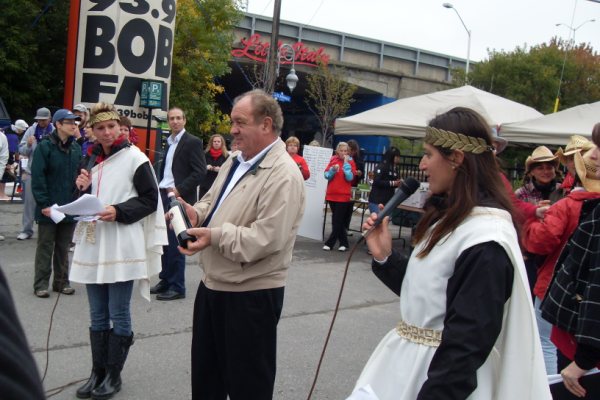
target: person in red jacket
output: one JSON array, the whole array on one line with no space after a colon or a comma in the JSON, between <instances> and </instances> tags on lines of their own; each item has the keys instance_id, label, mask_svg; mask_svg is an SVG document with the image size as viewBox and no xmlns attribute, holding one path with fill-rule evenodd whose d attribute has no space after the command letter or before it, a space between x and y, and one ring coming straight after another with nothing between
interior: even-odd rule
<instances>
[{"instance_id":1,"label":"person in red jacket","mask_svg":"<svg viewBox=\"0 0 600 400\"><path fill-rule=\"evenodd\" d=\"M288 153L292 158L297 165L304 179L305 180L309 179L310 175L310 171L308 166L304 158L298 154L300 147L300 142L298 138L294 136L291 136L285 141L286 145L286 149Z\"/></svg>"},{"instance_id":2,"label":"person in red jacket","mask_svg":"<svg viewBox=\"0 0 600 400\"><path fill-rule=\"evenodd\" d=\"M576 173L574 159L574 154L577 153L582 152L582 154L586 152L594 147L593 143L584 137L579 135L572 135L569 142L566 146L564 150L561 148L555 153L562 165L566 167L568 172L560 187L560 191L563 197L570 193L570 192L573 187Z\"/></svg>"},{"instance_id":3,"label":"person in red jacket","mask_svg":"<svg viewBox=\"0 0 600 400\"><path fill-rule=\"evenodd\" d=\"M339 240L340 244L339 251L346 251L348 247L348 242L346 230L346 219L348 212L348 207L352 207L351 198L351 185L356 172L356 166L349 154L349 145L345 142L341 142L337 144L336 153L331 159L324 172L325 178L329 181L326 193L326 198L332 211L332 230L330 235L322 249L328 252Z\"/></svg>"},{"instance_id":4,"label":"person in red jacket","mask_svg":"<svg viewBox=\"0 0 600 400\"><path fill-rule=\"evenodd\" d=\"M522 234L522 244L528 252L546 256L543 262L537 271L537 278L534 288L536 314L547 372L548 375L557 373L557 363L556 348L550 340L551 324L541 318L540 305L550 284L554 271L555 265L565 245L579 224L583 204L587 201L600 198L600 181L596 178L594 163L590 159L592 152L588 151L582 156L582 162L577 167L573 188L568 195L551 206L544 215L544 219L530 218L523 227Z\"/></svg>"}]
</instances>

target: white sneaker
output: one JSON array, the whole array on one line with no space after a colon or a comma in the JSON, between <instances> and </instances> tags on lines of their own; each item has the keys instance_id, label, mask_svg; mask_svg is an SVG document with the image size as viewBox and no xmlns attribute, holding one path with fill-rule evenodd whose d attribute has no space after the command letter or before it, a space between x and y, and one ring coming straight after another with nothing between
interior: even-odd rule
<instances>
[{"instance_id":1,"label":"white sneaker","mask_svg":"<svg viewBox=\"0 0 600 400\"><path fill-rule=\"evenodd\" d=\"M326 251L330 251L331 249L329 246L325 245L321 248Z\"/></svg>"},{"instance_id":2,"label":"white sneaker","mask_svg":"<svg viewBox=\"0 0 600 400\"><path fill-rule=\"evenodd\" d=\"M0 235L0 241L4 241L5 239L6 238L2 235Z\"/></svg>"},{"instance_id":3,"label":"white sneaker","mask_svg":"<svg viewBox=\"0 0 600 400\"><path fill-rule=\"evenodd\" d=\"M348 249L344 246L340 246L338 249L338 251L343 252L347 250Z\"/></svg>"},{"instance_id":4,"label":"white sneaker","mask_svg":"<svg viewBox=\"0 0 600 400\"><path fill-rule=\"evenodd\" d=\"M32 236L24 232L18 233L17 240L24 240L32 238L30 237Z\"/></svg>"}]
</instances>

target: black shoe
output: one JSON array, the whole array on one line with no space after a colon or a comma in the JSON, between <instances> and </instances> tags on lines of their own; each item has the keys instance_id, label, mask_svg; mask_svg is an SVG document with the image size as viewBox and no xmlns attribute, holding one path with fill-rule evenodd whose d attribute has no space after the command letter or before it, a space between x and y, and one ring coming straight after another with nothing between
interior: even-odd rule
<instances>
[{"instance_id":1,"label":"black shoe","mask_svg":"<svg viewBox=\"0 0 600 400\"><path fill-rule=\"evenodd\" d=\"M156 285L151 287L150 289L150 293L153 294L163 293L169 290L169 285L166 281L160 280Z\"/></svg>"},{"instance_id":2,"label":"black shoe","mask_svg":"<svg viewBox=\"0 0 600 400\"><path fill-rule=\"evenodd\" d=\"M158 300L167 301L179 299L183 299L185 298L185 294L177 292L178 291L172 290L165 291L167 292L157 294L156 299Z\"/></svg>"}]
</instances>

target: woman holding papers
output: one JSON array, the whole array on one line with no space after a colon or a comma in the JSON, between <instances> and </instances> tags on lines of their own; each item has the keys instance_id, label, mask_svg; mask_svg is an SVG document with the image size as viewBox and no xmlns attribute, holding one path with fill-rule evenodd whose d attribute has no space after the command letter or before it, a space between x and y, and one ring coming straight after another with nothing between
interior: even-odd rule
<instances>
[{"instance_id":1,"label":"woman holding papers","mask_svg":"<svg viewBox=\"0 0 600 400\"><path fill-rule=\"evenodd\" d=\"M399 324L385 336L368 361L357 383L357 389L369 384L380 400L448 399L524 399L537 400L550 398L537 329L521 254L511 215L511 202L503 185L494 155L489 127L480 115L466 108L455 108L434 118L426 129L423 157L419 167L427 175L432 196L425 205L425 212L418 224L414 236L414 250L408 263L393 251L387 218L365 238L374 257L373 268L380 277L380 269L399 277L397 283L400 293ZM372 229L378 216L373 213L363 226L364 231Z\"/></svg>"},{"instance_id":2,"label":"woman holding papers","mask_svg":"<svg viewBox=\"0 0 600 400\"><path fill-rule=\"evenodd\" d=\"M565 387L577 397L582 397L589 394L589 398L596 398L579 380L587 371L595 367L600 367L600 267L600 205L596 205L589 214L578 226L558 260L554 277L542 304L542 317L554 325L551 336L559 351L558 364ZM578 176L584 186L594 185L600 177L600 150L595 147L583 156L579 153L575 153L575 162ZM600 122L593 128L592 139L594 144L600 147ZM582 168L595 173L595 177L590 173L579 173Z\"/></svg>"},{"instance_id":3,"label":"woman holding papers","mask_svg":"<svg viewBox=\"0 0 600 400\"><path fill-rule=\"evenodd\" d=\"M119 131L119 115L114 106L104 103L98 103L91 110L90 124L97 139L85 164L90 170L82 169L76 180L77 187L97 197L105 206L105 210L97 214L95 218L86 218L77 225L74 239L76 245L73 257L70 280L86 284L90 308L90 336L93 366L90 378L76 393L79 398L110 398L122 388L120 374L133 341L133 336L130 313L130 302L134 281L138 281L142 296L149 300L149 278L160 271L162 246L167 244L166 226L156 180L148 158L136 147L131 145Z\"/></svg>"}]
</instances>

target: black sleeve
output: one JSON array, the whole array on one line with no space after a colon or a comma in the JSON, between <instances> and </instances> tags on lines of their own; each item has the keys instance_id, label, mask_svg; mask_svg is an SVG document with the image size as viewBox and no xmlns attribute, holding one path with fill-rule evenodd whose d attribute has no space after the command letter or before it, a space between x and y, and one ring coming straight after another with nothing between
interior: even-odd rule
<instances>
[{"instance_id":1,"label":"black sleeve","mask_svg":"<svg viewBox=\"0 0 600 400\"><path fill-rule=\"evenodd\" d=\"M25 334L19 321L9 289L4 275L0 269L0 388L1 398L7 400L32 400L45 399L44 392L38 370L28 345Z\"/></svg>"},{"instance_id":2,"label":"black sleeve","mask_svg":"<svg viewBox=\"0 0 600 400\"><path fill-rule=\"evenodd\" d=\"M389 168L385 165L381 165L376 168L381 172L375 172L375 173L372 185L374 187L378 187L387 188L391 187L390 183L389 174Z\"/></svg>"},{"instance_id":3,"label":"black sleeve","mask_svg":"<svg viewBox=\"0 0 600 400\"><path fill-rule=\"evenodd\" d=\"M185 144L190 147L187 153L190 170L190 173L180 182L176 186L176 188L183 198L189 197L190 193L194 193L194 197L195 199L196 187L201 184L207 172L205 154L203 148L203 144L201 139L191 136L192 140Z\"/></svg>"},{"instance_id":4,"label":"black sleeve","mask_svg":"<svg viewBox=\"0 0 600 400\"><path fill-rule=\"evenodd\" d=\"M372 270L379 280L383 283L398 296L400 295L401 287L406 271L408 262L408 259L393 249L392 253L384 264L380 264L374 260L372 262Z\"/></svg>"},{"instance_id":5,"label":"black sleeve","mask_svg":"<svg viewBox=\"0 0 600 400\"><path fill-rule=\"evenodd\" d=\"M152 168L149 162L145 162L137 168L134 175L133 182L134 186L138 192L138 196L121 203L114 205L117 212L116 221L123 223L130 224L138 221L156 211L158 203L158 187L152 171Z\"/></svg>"},{"instance_id":6,"label":"black sleeve","mask_svg":"<svg viewBox=\"0 0 600 400\"><path fill-rule=\"evenodd\" d=\"M417 398L421 400L451 400L466 399L477 387L476 372L487 359L501 331L505 302L511 295L514 276L514 268L504 249L497 242L486 242L472 247L464 251L457 260L453 276L449 279L447 289L447 309L441 343L434 355L428 371L428 377Z\"/></svg>"}]
</instances>

